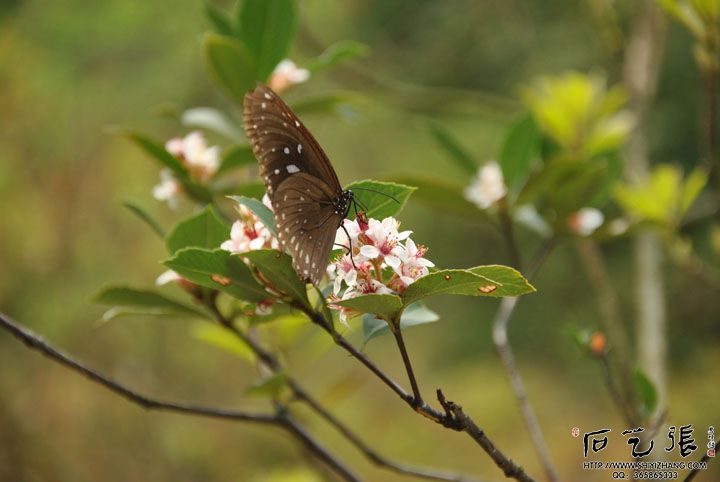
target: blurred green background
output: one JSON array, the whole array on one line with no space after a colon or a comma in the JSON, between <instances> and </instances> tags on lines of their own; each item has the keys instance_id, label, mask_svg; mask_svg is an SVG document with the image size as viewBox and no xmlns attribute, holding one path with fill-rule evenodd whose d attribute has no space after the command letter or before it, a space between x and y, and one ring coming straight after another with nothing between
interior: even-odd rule
<instances>
[{"instance_id":1,"label":"blurred green background","mask_svg":"<svg viewBox=\"0 0 720 482\"><path fill-rule=\"evenodd\" d=\"M160 113L171 105L185 108L208 105L231 111L230 102L207 76L200 39L207 26L202 3L148 2L137 0L96 2L61 0L50 2L16 0L0 2L0 227L0 309L98 369L158 398L262 409L261 402L243 396L244 388L257 374L242 361L192 339L190 322L127 317L99 325L102 309L90 301L102 285L120 282L151 287L166 255L162 243L120 205L125 199L140 202L168 227L180 217L152 198L158 168L126 140L108 133L108 125L133 126L164 140L188 131ZM336 40L353 39L368 44L372 53L359 64L327 73L291 93L296 98L332 89L360 91L349 115L309 116L306 122L329 154L343 182L413 172L469 182L428 135L429 118L449 126L481 162L496 155L503 132L520 108L517 91L538 75L569 70L602 71L615 83L620 65L603 46L588 3L566 0L335 1L300 1L300 23L292 57L301 65ZM33 353L2 332L0 340L0 481L229 481L322 480L326 471L281 430L144 411ZM610 473L581 471L581 444L569 433L624 425L603 385L600 366L581 355L564 330L570 324L593 329L599 325L596 302L573 249L560 248L534 282L539 292L522 300L509 332L531 398L563 480L608 480ZM293 374L376 449L395 460L453 470L498 480L499 470L466 438L420 419L344 353L328 346L325 336L309 325L284 355ZM491 341L490 322L498 301L469 298L439 298L428 303L443 319L408 332L406 336L422 388L429 393L439 386L471 414L503 451L540 479L541 471ZM720 385L712 382L720 346L718 294L667 264L671 370L668 420L675 425L695 423L698 445L705 442L704 429L717 419ZM691 38L681 28L671 24L658 97L648 121L652 159L693 167L697 161L699 81L691 55ZM430 246L429 258L442 268L509 262L500 239L477 218L445 215L413 199L400 217L416 241ZM300 409L311 431L369 480L411 480L376 469L328 427ZM613 283L619 288L625 318L633 319L630 242L622 241L604 247ZM399 381L405 376L391 338L372 340L366 352ZM610 459L626 460L630 450L618 435L608 450ZM617 2L623 25L632 16L635 2ZM524 251L533 250L537 239L521 231ZM720 471L716 466L697 480L716 480Z\"/></svg>"}]
</instances>

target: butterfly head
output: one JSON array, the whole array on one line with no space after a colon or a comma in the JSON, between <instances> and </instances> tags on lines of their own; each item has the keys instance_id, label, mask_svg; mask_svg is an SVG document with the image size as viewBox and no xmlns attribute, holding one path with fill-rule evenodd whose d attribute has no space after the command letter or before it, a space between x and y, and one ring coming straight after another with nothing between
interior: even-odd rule
<instances>
[{"instance_id":1,"label":"butterfly head","mask_svg":"<svg viewBox=\"0 0 720 482\"><path fill-rule=\"evenodd\" d=\"M343 218L347 217L350 207L354 201L354 194L352 190L343 190L333 201L333 206L335 214L341 215Z\"/></svg>"}]
</instances>

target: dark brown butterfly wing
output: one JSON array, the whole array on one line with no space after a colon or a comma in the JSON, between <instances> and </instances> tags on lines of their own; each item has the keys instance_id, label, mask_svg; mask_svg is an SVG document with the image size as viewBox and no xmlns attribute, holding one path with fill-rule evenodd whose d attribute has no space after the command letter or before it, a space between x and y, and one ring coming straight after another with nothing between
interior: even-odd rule
<instances>
[{"instance_id":1,"label":"dark brown butterfly wing","mask_svg":"<svg viewBox=\"0 0 720 482\"><path fill-rule=\"evenodd\" d=\"M352 194L343 192L336 174L324 152L314 138L285 103L267 86L260 85L245 96L244 109L244 127L260 165L260 173L273 206L280 244L292 255L294 268L302 278L318 284L324 274L335 237L336 231L346 214Z\"/></svg>"},{"instance_id":2,"label":"dark brown butterfly wing","mask_svg":"<svg viewBox=\"0 0 720 482\"><path fill-rule=\"evenodd\" d=\"M342 191L338 178L325 153L314 138L297 117L278 95L265 85L258 85L256 89L246 94L244 102L244 127L256 157L260 163L260 173L265 182L270 199L282 182L293 174L299 172L304 172L320 179L337 195Z\"/></svg>"},{"instance_id":3,"label":"dark brown butterfly wing","mask_svg":"<svg viewBox=\"0 0 720 482\"><path fill-rule=\"evenodd\" d=\"M298 173L285 180L275 192L273 204L278 235L281 244L292 256L294 269L302 278L318 284L324 275L338 226L342 222L344 215L335 211L335 207L326 200L333 194L319 178L303 173Z\"/></svg>"}]
</instances>

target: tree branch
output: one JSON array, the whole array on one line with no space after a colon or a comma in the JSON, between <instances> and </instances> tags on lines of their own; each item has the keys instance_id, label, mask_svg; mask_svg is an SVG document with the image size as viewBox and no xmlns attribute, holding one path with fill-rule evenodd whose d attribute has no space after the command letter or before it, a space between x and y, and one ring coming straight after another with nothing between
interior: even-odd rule
<instances>
[{"instance_id":1,"label":"tree branch","mask_svg":"<svg viewBox=\"0 0 720 482\"><path fill-rule=\"evenodd\" d=\"M278 426L285 429L296 437L314 454L345 480L353 482L360 480L332 455L328 452L284 411L279 411L275 414L258 414L226 409L158 400L139 393L111 379L97 371L82 364L48 343L43 338L12 320L10 317L0 311L0 326L32 349L41 353L56 362L70 369L83 375L90 380L103 386L124 398L146 409L169 411L190 415L195 415L239 421L252 422Z\"/></svg>"},{"instance_id":2,"label":"tree branch","mask_svg":"<svg viewBox=\"0 0 720 482\"><path fill-rule=\"evenodd\" d=\"M306 404L315 412L337 430L373 463L378 466L386 468L395 472L427 479L460 482L469 482L472 480L456 474L416 467L391 461L379 454L357 436L350 428L335 417L306 391L294 378L287 376L286 383L295 398ZM207 306L220 324L230 331L248 346L269 369L276 373L284 369L274 355L261 347L256 340L249 337L221 313L214 302L208 302Z\"/></svg>"},{"instance_id":3,"label":"tree branch","mask_svg":"<svg viewBox=\"0 0 720 482\"><path fill-rule=\"evenodd\" d=\"M278 424L277 416L270 414L256 414L219 408L158 400L139 393L111 379L97 371L82 364L49 344L41 337L30 330L18 324L5 314L0 312L0 326L21 341L30 348L41 353L52 360L68 368L81 374L92 381L101 385L124 398L146 409L172 411L181 413L211 417L269 424Z\"/></svg>"},{"instance_id":4,"label":"tree branch","mask_svg":"<svg viewBox=\"0 0 720 482\"><path fill-rule=\"evenodd\" d=\"M360 479L355 475L341 462L330 453L322 446L309 434L288 414L281 411L279 414L279 419L282 427L302 442L305 447L317 458L324 461L339 475L345 480L353 482L360 482Z\"/></svg>"},{"instance_id":5,"label":"tree branch","mask_svg":"<svg viewBox=\"0 0 720 482\"><path fill-rule=\"evenodd\" d=\"M409 394L368 358L334 330L322 314L299 305L295 307L302 311L316 324L331 335L336 344L345 350L364 365L416 412L445 427L453 430L467 433L492 459L498 467L502 469L506 476L522 482L535 482L532 478L526 474L522 468L498 450L481 429L477 426L473 420L462 411L462 407L446 400L442 392L438 390L438 398L445 412L439 411L426 403L416 403L415 397Z\"/></svg>"}]
</instances>

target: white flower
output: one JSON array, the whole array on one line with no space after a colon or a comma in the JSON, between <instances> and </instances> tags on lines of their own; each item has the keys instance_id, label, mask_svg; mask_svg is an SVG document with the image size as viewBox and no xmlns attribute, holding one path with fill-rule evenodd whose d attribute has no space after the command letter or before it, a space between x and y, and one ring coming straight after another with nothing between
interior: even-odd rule
<instances>
[{"instance_id":1,"label":"white flower","mask_svg":"<svg viewBox=\"0 0 720 482\"><path fill-rule=\"evenodd\" d=\"M310 78L310 72L306 69L300 68L291 60L285 59L278 63L271 75L269 86L277 92L282 92L293 85L305 82Z\"/></svg>"},{"instance_id":2,"label":"white flower","mask_svg":"<svg viewBox=\"0 0 720 482\"><path fill-rule=\"evenodd\" d=\"M604 215L597 208L585 207L572 214L568 219L568 225L572 231L582 236L589 236L604 223Z\"/></svg>"},{"instance_id":3,"label":"white flower","mask_svg":"<svg viewBox=\"0 0 720 482\"><path fill-rule=\"evenodd\" d=\"M175 177L170 169L162 169L160 172L160 183L153 187L153 197L159 201L166 201L171 209L177 209L179 201L179 197L182 192L182 187Z\"/></svg>"},{"instance_id":4,"label":"white flower","mask_svg":"<svg viewBox=\"0 0 720 482\"><path fill-rule=\"evenodd\" d=\"M504 197L507 193L507 188L504 182L502 172L496 161L491 160L481 167L472 182L465 190L465 198L477 205L481 209L486 209Z\"/></svg>"},{"instance_id":5,"label":"white flower","mask_svg":"<svg viewBox=\"0 0 720 482\"><path fill-rule=\"evenodd\" d=\"M179 274L172 270L168 270L159 275L155 282L155 284L159 286L167 284L173 282L179 281L183 279Z\"/></svg>"},{"instance_id":6,"label":"white flower","mask_svg":"<svg viewBox=\"0 0 720 482\"><path fill-rule=\"evenodd\" d=\"M206 140L201 132L197 131L193 131L183 138L175 138L168 140L165 146L166 150L179 159L192 178L202 183L209 181L218 169L220 164L220 149L218 146L208 147Z\"/></svg>"},{"instance_id":7,"label":"white flower","mask_svg":"<svg viewBox=\"0 0 720 482\"><path fill-rule=\"evenodd\" d=\"M370 219L368 223L368 228L366 232L364 241L367 243L360 248L360 254L369 259L375 259L382 256L384 262L394 269L399 266L400 260L395 249L398 245L398 242L408 238L412 232L408 231L398 232L399 223L395 218L387 217L381 222L375 219Z\"/></svg>"},{"instance_id":8,"label":"white flower","mask_svg":"<svg viewBox=\"0 0 720 482\"><path fill-rule=\"evenodd\" d=\"M266 248L278 249L278 242L264 224L251 213L245 219L234 222L231 228L231 238L223 242L220 247L223 249L232 253L239 253Z\"/></svg>"}]
</instances>

